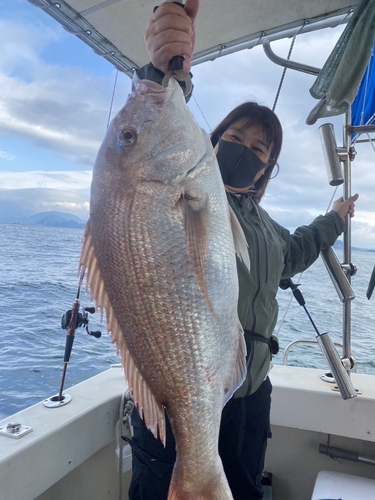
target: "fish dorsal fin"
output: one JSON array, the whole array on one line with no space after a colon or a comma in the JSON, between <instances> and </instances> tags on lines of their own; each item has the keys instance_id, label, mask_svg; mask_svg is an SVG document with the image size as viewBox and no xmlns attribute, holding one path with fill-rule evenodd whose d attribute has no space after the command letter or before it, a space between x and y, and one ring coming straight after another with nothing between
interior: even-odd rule
<instances>
[{"instance_id":1,"label":"fish dorsal fin","mask_svg":"<svg viewBox=\"0 0 375 500\"><path fill-rule=\"evenodd\" d=\"M228 387L225 393L223 406L227 403L234 393L242 384L245 379L247 371L246 358L246 354L247 350L244 335L243 329L238 319L237 326L237 330L236 335L238 335L239 348L238 351L237 358L232 375L232 378L229 382Z\"/></svg>"},{"instance_id":2,"label":"fish dorsal fin","mask_svg":"<svg viewBox=\"0 0 375 500\"><path fill-rule=\"evenodd\" d=\"M205 219L205 215L208 202L208 197L198 199L186 193L182 196L184 219L184 227L189 255L193 265L197 280L205 301L211 312L213 313L213 307L208 294L205 275L205 265L208 249L208 242Z\"/></svg>"},{"instance_id":3,"label":"fish dorsal fin","mask_svg":"<svg viewBox=\"0 0 375 500\"><path fill-rule=\"evenodd\" d=\"M85 227L84 239L80 261L80 275L87 269L86 286L86 292L90 287L90 300L95 300L96 306L101 312L101 321L104 309L106 311L107 327L109 333L111 334L112 342L116 344L117 353L121 352L122 363L128 385L140 414L146 425L151 431L155 437L160 439L165 446L166 431L165 412L163 406L157 402L153 394L138 369L127 347L124 336L122 332L108 297L100 271L99 264L95 254L90 225L90 219Z\"/></svg>"},{"instance_id":4,"label":"fish dorsal fin","mask_svg":"<svg viewBox=\"0 0 375 500\"><path fill-rule=\"evenodd\" d=\"M228 203L229 210L231 227L235 249L237 256L244 262L250 273L250 260L248 250L248 245L242 228L239 222L235 213L230 205Z\"/></svg>"}]
</instances>

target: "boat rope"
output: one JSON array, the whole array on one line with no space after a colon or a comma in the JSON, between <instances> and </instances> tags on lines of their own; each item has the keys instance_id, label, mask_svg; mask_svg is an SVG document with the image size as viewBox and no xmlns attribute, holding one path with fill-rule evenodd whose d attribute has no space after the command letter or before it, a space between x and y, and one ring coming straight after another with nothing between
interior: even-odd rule
<instances>
[{"instance_id":1,"label":"boat rope","mask_svg":"<svg viewBox=\"0 0 375 500\"><path fill-rule=\"evenodd\" d=\"M327 214L330 209L331 206L334 198L336 195L337 190L338 186L336 186L334 190L331 198L327 208L326 213Z\"/></svg>"},{"instance_id":2,"label":"boat rope","mask_svg":"<svg viewBox=\"0 0 375 500\"><path fill-rule=\"evenodd\" d=\"M130 440L132 435L130 421L130 416L134 406L134 402L129 390L126 390L123 394L121 400L119 411L119 417L117 430L116 435L118 450L118 455L119 465L118 469L119 475L119 500L123 500L123 468L124 448L126 445L123 436Z\"/></svg>"},{"instance_id":3,"label":"boat rope","mask_svg":"<svg viewBox=\"0 0 375 500\"><path fill-rule=\"evenodd\" d=\"M207 120L205 115L194 95L194 93L192 96L194 100L196 105L201 113L203 118L208 126L209 132L212 132L212 129L210 125Z\"/></svg>"},{"instance_id":4,"label":"boat rope","mask_svg":"<svg viewBox=\"0 0 375 500\"><path fill-rule=\"evenodd\" d=\"M285 77L287 69L288 68L284 67L278 88L276 94L273 106L271 111L275 111L276 106L279 98ZM293 295L291 295L282 319L277 330L277 336L279 336L282 327L284 323L293 299ZM286 60L290 60L290 59L295 43L298 32L293 36ZM299 285L303 274L304 273L300 273L297 283Z\"/></svg>"},{"instance_id":5,"label":"boat rope","mask_svg":"<svg viewBox=\"0 0 375 500\"><path fill-rule=\"evenodd\" d=\"M288 68L284 67L280 81L278 89L276 93L276 95L274 103L272 109L272 111L276 111L275 110L279 97L282 87L287 69ZM296 40L297 34L295 34L292 40L287 57L287 60L289 60L291 56L294 46Z\"/></svg>"},{"instance_id":6,"label":"boat rope","mask_svg":"<svg viewBox=\"0 0 375 500\"><path fill-rule=\"evenodd\" d=\"M114 98L117 84L118 74L118 70L116 70L116 72L114 84L111 100L109 112L107 124L107 130L108 130L111 119L112 110L113 106Z\"/></svg>"}]
</instances>

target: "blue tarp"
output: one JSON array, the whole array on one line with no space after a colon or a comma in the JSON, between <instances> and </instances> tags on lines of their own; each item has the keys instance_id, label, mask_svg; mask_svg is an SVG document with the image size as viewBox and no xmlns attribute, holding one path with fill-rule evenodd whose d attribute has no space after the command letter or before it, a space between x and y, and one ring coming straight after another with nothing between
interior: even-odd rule
<instances>
[{"instance_id":1,"label":"blue tarp","mask_svg":"<svg viewBox=\"0 0 375 500\"><path fill-rule=\"evenodd\" d=\"M374 50L356 96L351 107L352 117L352 125L354 126L366 124L375 113L375 63Z\"/></svg>"}]
</instances>

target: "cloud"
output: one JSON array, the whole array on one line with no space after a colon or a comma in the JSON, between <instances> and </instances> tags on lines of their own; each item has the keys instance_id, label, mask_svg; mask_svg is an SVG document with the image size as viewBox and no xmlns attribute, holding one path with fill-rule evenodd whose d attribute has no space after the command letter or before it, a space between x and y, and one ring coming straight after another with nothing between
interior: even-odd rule
<instances>
[{"instance_id":1,"label":"cloud","mask_svg":"<svg viewBox=\"0 0 375 500\"><path fill-rule=\"evenodd\" d=\"M15 78L0 74L0 86L2 90L0 101L0 131L8 136L21 137L40 147L75 156L77 162L87 163L87 157L93 162L105 132L103 128L104 119L108 112L93 103L84 100L84 90L85 82L81 80L80 95L71 85L67 88L62 89L63 81L52 90L48 88L49 81L27 83ZM76 78L77 74L70 77Z\"/></svg>"},{"instance_id":2,"label":"cloud","mask_svg":"<svg viewBox=\"0 0 375 500\"><path fill-rule=\"evenodd\" d=\"M26 189L0 189L0 221L5 222L23 222L30 216L40 212L55 211L67 212L75 215L84 220L88 219L89 213L89 197L87 193L80 193L76 191L65 189L35 188L28 188Z\"/></svg>"},{"instance_id":3,"label":"cloud","mask_svg":"<svg viewBox=\"0 0 375 500\"><path fill-rule=\"evenodd\" d=\"M40 61L39 52L51 43L58 40L58 32L47 25L41 25L38 21L30 23L20 19L18 23L4 18L0 20L0 29L2 36L0 42L1 51L0 68L0 72L10 73L14 72L15 68L22 67L27 71L34 67Z\"/></svg>"},{"instance_id":4,"label":"cloud","mask_svg":"<svg viewBox=\"0 0 375 500\"><path fill-rule=\"evenodd\" d=\"M373 249L375 248L375 222L373 216L371 222L365 222L353 219L352 224L352 245L357 247Z\"/></svg>"},{"instance_id":5,"label":"cloud","mask_svg":"<svg viewBox=\"0 0 375 500\"><path fill-rule=\"evenodd\" d=\"M60 190L67 189L74 191L81 190L87 190L90 188L92 176L92 171L88 170L82 171L56 171L50 172L38 171L16 172L0 172L1 189L14 190L33 188L44 188Z\"/></svg>"},{"instance_id":6,"label":"cloud","mask_svg":"<svg viewBox=\"0 0 375 500\"><path fill-rule=\"evenodd\" d=\"M89 218L89 189L91 184L92 170L82 170L80 171L65 171L45 172L41 171L25 172L0 172L0 221L7 222L22 222L28 217L37 213L55 211L71 213L85 220Z\"/></svg>"},{"instance_id":7,"label":"cloud","mask_svg":"<svg viewBox=\"0 0 375 500\"><path fill-rule=\"evenodd\" d=\"M7 138L16 137L25 139L36 146L60 152L74 162L83 165L92 164L101 142L105 134L112 94L114 69L110 71L108 62L98 58L98 65L107 64L108 68L106 76L97 75L98 68L93 68L90 72L73 66L64 66L44 61L40 55L43 48L58 41L60 30L53 30L45 26L26 24L0 20L0 29L3 35L0 40L0 51L2 55L0 63L0 134ZM124 102L130 88L130 80L124 76L119 78L119 93L114 106L114 114Z\"/></svg>"},{"instance_id":8,"label":"cloud","mask_svg":"<svg viewBox=\"0 0 375 500\"><path fill-rule=\"evenodd\" d=\"M71 47L82 42L67 34L52 21L48 24L4 21L0 21L3 36L0 40L1 59L0 64L0 136L6 140L20 138L37 152L51 150L65 168L57 168L53 160L45 174L34 160L33 172L5 172L0 175L1 187L17 193L22 199L20 188L28 189L28 200L33 189L38 202L33 213L46 206L72 204L72 210L85 210L79 189L86 197L91 178L90 168L105 134L112 95L115 71L107 62L98 57L97 68L79 67L69 63L59 64L59 56L49 60L43 54L52 47L65 53L68 40ZM305 125L306 117L317 102L308 92L316 77L288 69L275 109L284 129L284 142L280 160L280 174L269 184L263 205L278 222L292 230L300 224L308 224L317 215L326 211L335 191L328 183L318 128L327 120L335 125L337 143L341 145L342 117L335 117L310 126ZM214 127L233 107L246 100L254 99L273 108L284 68L268 61L261 46L193 67L194 94L188 105L200 125L207 130ZM375 248L374 230L375 216L372 194L375 190L374 152L370 145L357 145L358 155L352 166L352 191L360 193L353 222L353 245ZM344 27L298 36L290 59L321 68ZM130 81L124 74L119 76L112 112L112 117L124 103L130 88ZM272 49L281 57L287 57L291 39L272 42ZM18 152L7 146L0 159L5 161L17 156ZM343 195L340 186L333 198ZM54 200L53 189L57 190Z\"/></svg>"},{"instance_id":9,"label":"cloud","mask_svg":"<svg viewBox=\"0 0 375 500\"><path fill-rule=\"evenodd\" d=\"M15 156L4 151L0 150L0 158L3 159L11 161L14 160Z\"/></svg>"}]
</instances>

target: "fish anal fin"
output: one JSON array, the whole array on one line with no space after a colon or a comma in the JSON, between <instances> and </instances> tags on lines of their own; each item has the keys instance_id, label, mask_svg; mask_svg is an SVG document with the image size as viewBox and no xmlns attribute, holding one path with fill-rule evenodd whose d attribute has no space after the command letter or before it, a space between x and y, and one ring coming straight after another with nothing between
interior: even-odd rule
<instances>
[{"instance_id":1,"label":"fish anal fin","mask_svg":"<svg viewBox=\"0 0 375 500\"><path fill-rule=\"evenodd\" d=\"M242 228L233 210L229 204L228 204L230 219L231 226L234 244L235 249L237 256L244 262L250 273L250 260L248 250L248 245Z\"/></svg>"},{"instance_id":2,"label":"fish anal fin","mask_svg":"<svg viewBox=\"0 0 375 500\"><path fill-rule=\"evenodd\" d=\"M211 312L214 312L213 307L208 294L205 275L205 266L208 250L208 240L206 226L206 210L208 202L208 196L197 198L185 192L182 197L184 220L184 226L189 256L192 262L199 286L205 301Z\"/></svg>"},{"instance_id":3,"label":"fish anal fin","mask_svg":"<svg viewBox=\"0 0 375 500\"><path fill-rule=\"evenodd\" d=\"M156 438L160 438L165 447L166 428L165 417L165 412L163 406L157 402L153 394L137 367L129 351L122 331L118 322L114 311L109 300L101 274L99 264L95 254L92 238L91 229L89 220L86 226L80 260L80 271L81 277L87 269L86 290L90 287L90 299L95 301L97 308L101 310L101 317L104 310L106 311L107 327L108 332L111 334L112 342L116 344L117 352L121 352L122 363L124 368L125 377L137 407L147 426Z\"/></svg>"},{"instance_id":4,"label":"fish anal fin","mask_svg":"<svg viewBox=\"0 0 375 500\"><path fill-rule=\"evenodd\" d=\"M224 401L223 406L227 403L234 393L242 384L245 379L247 371L246 358L247 349L246 346L243 329L239 321L238 320L237 326L238 336L239 348L237 352L237 358L234 367L231 380L229 382L228 387L224 395Z\"/></svg>"},{"instance_id":5,"label":"fish anal fin","mask_svg":"<svg viewBox=\"0 0 375 500\"><path fill-rule=\"evenodd\" d=\"M116 320L114 320L111 329L111 333L115 338L120 337L122 338L120 349L122 361L126 378L136 406L147 428L151 431L155 438L159 438L165 447L166 443L166 430L165 411L163 406L157 402L151 390L147 384L141 373L136 366L132 356L128 350Z\"/></svg>"}]
</instances>

